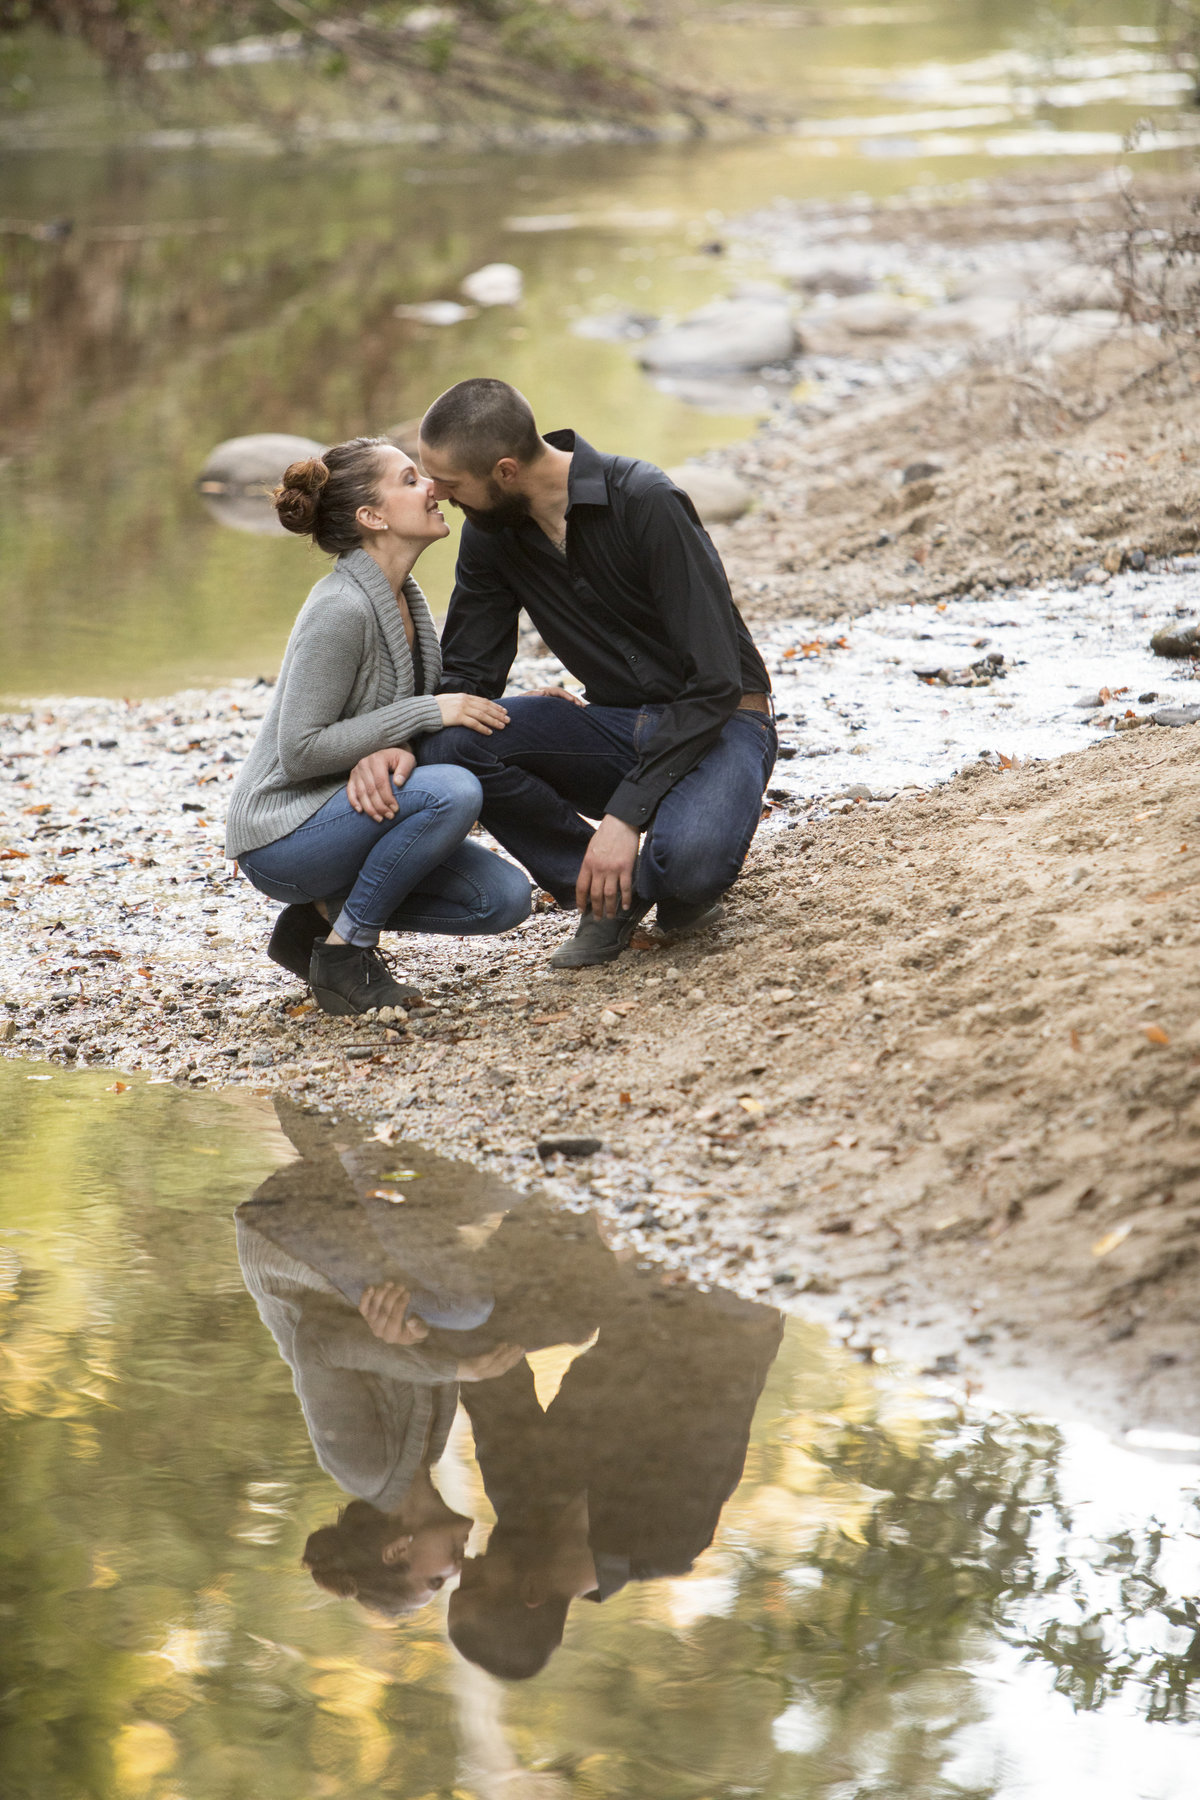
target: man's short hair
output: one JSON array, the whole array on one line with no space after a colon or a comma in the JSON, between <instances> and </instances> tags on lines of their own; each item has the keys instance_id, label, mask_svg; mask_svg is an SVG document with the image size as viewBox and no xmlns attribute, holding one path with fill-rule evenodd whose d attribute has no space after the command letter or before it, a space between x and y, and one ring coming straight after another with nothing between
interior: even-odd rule
<instances>
[{"instance_id":1,"label":"man's short hair","mask_svg":"<svg viewBox=\"0 0 1200 1800\"><path fill-rule=\"evenodd\" d=\"M538 1673L561 1643L570 1602L565 1596L551 1595L539 1607L527 1607L515 1594L496 1596L480 1593L461 1594L457 1591L451 1596L448 1624L449 1638L461 1655L496 1678L509 1681L526 1680Z\"/></svg>"},{"instance_id":2,"label":"man's short hair","mask_svg":"<svg viewBox=\"0 0 1200 1800\"><path fill-rule=\"evenodd\" d=\"M544 447L530 405L519 391L497 378L474 378L459 382L439 396L424 415L420 427L420 439L431 448L444 449L463 472L486 478L501 458L510 457L524 464L538 459Z\"/></svg>"}]
</instances>

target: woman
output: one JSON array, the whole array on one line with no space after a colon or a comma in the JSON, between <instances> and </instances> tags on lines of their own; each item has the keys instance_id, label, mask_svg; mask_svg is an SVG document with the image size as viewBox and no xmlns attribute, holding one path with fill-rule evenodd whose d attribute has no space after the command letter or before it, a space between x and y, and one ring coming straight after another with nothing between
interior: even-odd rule
<instances>
[{"instance_id":1,"label":"woman","mask_svg":"<svg viewBox=\"0 0 1200 1800\"><path fill-rule=\"evenodd\" d=\"M274 498L280 522L338 560L313 589L293 626L270 708L230 798L226 852L261 892L288 903L267 946L270 957L309 983L326 1013L357 1014L400 1005L415 992L394 982L375 950L382 928L457 935L504 932L529 915L530 884L516 867L466 839L482 802L476 777L458 767L434 764L418 769L409 742L421 733L461 724L488 736L508 723L503 707L470 694L434 695L442 671L437 637L427 602L410 572L423 549L449 534L428 482L405 454L383 439L359 438L289 467Z\"/></svg>"}]
</instances>

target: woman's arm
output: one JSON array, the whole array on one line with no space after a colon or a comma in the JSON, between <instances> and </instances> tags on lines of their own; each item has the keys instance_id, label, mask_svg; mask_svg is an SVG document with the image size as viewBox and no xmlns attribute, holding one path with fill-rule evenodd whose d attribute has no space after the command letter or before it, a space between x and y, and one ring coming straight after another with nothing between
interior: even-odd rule
<instances>
[{"instance_id":1,"label":"woman's arm","mask_svg":"<svg viewBox=\"0 0 1200 1800\"><path fill-rule=\"evenodd\" d=\"M363 757L378 750L404 744L412 735L441 729L443 719L436 700L430 696L408 697L354 717L342 717L368 651L368 623L360 607L351 602L328 598L301 615L290 651L278 720L279 760L289 780L302 782L348 771Z\"/></svg>"}]
</instances>

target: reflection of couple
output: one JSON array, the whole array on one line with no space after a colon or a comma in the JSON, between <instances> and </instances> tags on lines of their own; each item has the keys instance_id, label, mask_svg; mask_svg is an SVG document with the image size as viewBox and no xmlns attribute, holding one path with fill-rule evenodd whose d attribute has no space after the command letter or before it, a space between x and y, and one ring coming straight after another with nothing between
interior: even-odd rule
<instances>
[{"instance_id":1,"label":"reflection of couple","mask_svg":"<svg viewBox=\"0 0 1200 1800\"><path fill-rule=\"evenodd\" d=\"M433 404L420 426L424 473L386 440L359 439L289 468L275 502L282 522L338 559L304 604L288 644L271 706L230 799L227 852L261 891L288 904L271 937L272 958L310 982L325 1011L354 1014L409 998L375 953L382 929L456 934L504 932L529 913L529 884L512 864L466 839L477 818L563 907L580 907L579 929L551 958L555 967L578 967L615 958L652 905L665 931L689 930L714 917L716 899L736 880L754 833L776 749L768 674L732 599L719 558L686 495L653 465L597 452L570 430L540 436L526 400L502 381L462 381ZM455 584L442 644L412 570L422 550L448 533L437 503L446 498L466 515ZM522 607L556 657L584 684L585 702L559 688L501 700L516 649Z\"/></svg>"},{"instance_id":2,"label":"reflection of couple","mask_svg":"<svg viewBox=\"0 0 1200 1800\"><path fill-rule=\"evenodd\" d=\"M281 1121L303 1155L237 1210L238 1248L247 1284L289 1367L318 1460L355 1500L307 1541L304 1559L321 1587L393 1616L418 1608L462 1570L451 1608L451 1634L464 1655L512 1679L537 1671L558 1643L572 1597L604 1600L629 1581L683 1574L711 1540L722 1506L740 1478L752 1415L782 1330L778 1312L723 1296L663 1285L661 1276L621 1265L590 1222L524 1201L495 1224L494 1197L481 1182L472 1193L440 1183L431 1170L402 1206L381 1196L385 1153L342 1138L337 1127L279 1104ZM444 1505L431 1477L453 1421L459 1384L475 1436L478 1465L498 1519L483 1556L462 1562L472 1521ZM596 1339L570 1366L551 1405L543 1412L523 1349L587 1342Z\"/></svg>"}]
</instances>

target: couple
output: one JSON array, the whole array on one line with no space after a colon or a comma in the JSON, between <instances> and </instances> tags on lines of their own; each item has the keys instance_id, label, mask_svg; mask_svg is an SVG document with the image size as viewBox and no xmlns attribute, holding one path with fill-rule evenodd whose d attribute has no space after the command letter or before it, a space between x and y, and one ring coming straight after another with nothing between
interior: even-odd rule
<instances>
[{"instance_id":1,"label":"couple","mask_svg":"<svg viewBox=\"0 0 1200 1800\"><path fill-rule=\"evenodd\" d=\"M226 850L258 889L287 905L273 931L268 954L310 985L324 1011L349 1015L402 1004L415 994L394 981L375 951L382 929L462 935L508 931L529 915L530 886L518 868L466 839L477 819L562 907L580 909L579 929L550 959L559 970L611 961L652 906L668 933L708 923L747 855L777 750L768 674L731 597L723 567L687 496L652 464L597 452L571 430L540 435L525 397L498 379L468 379L442 394L420 424L423 469L384 439L357 439L288 469L275 501L281 522L338 560L309 596L292 631L269 713L231 794ZM523 607L553 653L584 685L586 703L559 688L502 700ZM465 513L454 589L440 646L426 601L411 572L422 550L447 534L441 500Z\"/></svg>"}]
</instances>

